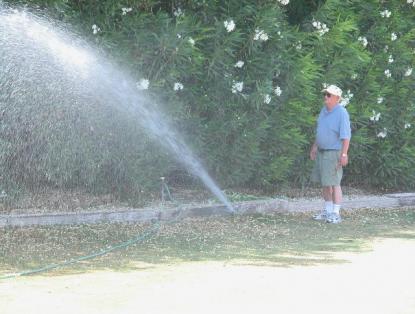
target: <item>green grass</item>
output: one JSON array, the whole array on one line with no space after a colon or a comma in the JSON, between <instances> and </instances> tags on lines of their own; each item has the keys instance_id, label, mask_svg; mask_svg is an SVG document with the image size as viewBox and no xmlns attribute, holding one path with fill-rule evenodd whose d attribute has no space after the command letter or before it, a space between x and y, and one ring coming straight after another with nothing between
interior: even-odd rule
<instances>
[{"instance_id":1,"label":"green grass","mask_svg":"<svg viewBox=\"0 0 415 314\"><path fill-rule=\"evenodd\" d=\"M50 274L73 273L80 273L98 269L114 269L127 271L139 268L145 268L160 264L170 264L197 261L220 261L248 265L264 265L286 267L294 265L309 265L346 262L336 257L335 253L347 251L359 252L371 249L372 239L394 237L415 239L415 210L410 208L388 210L362 210L345 213L343 224L335 225L312 221L311 214L292 214L258 215L226 217L212 217L200 219L186 219L172 224L162 225L158 233L142 242L97 258L72 265L63 269L56 270ZM19 272L62 262L107 248L137 236L148 228L150 224L101 224L95 225L60 226L13 228L0 228L0 275L12 272Z\"/></svg>"}]
</instances>

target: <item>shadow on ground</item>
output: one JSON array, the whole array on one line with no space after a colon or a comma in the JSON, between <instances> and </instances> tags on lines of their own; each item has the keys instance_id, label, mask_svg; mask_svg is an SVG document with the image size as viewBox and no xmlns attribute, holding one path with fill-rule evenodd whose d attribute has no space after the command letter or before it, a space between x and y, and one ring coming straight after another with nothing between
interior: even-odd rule
<instances>
[{"instance_id":1,"label":"shadow on ground","mask_svg":"<svg viewBox=\"0 0 415 314\"><path fill-rule=\"evenodd\" d=\"M374 239L391 238L415 239L415 210L411 208L388 210L361 210L345 213L343 224L335 225L312 221L311 214L277 214L268 216L260 215L225 217L212 217L200 219L186 219L175 223L162 225L142 241L99 257L80 262L42 274L53 275L81 273L97 270L108 269L120 271L146 270L162 265L201 261L216 261L238 265L247 265L285 267L300 265L310 265L340 263L347 263L346 259L339 258L339 252L359 252L370 251ZM36 269L53 264L57 264L109 248L142 235L152 226L148 224L101 224L93 225L6 228L0 229L0 276L12 272L18 272Z\"/></svg>"}]
</instances>

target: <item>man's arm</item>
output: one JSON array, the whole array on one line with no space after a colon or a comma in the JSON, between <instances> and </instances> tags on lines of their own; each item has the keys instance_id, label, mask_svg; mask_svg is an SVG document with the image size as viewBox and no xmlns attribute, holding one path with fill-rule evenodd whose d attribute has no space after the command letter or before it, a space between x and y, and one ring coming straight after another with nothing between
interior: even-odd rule
<instances>
[{"instance_id":1,"label":"man's arm","mask_svg":"<svg viewBox=\"0 0 415 314\"><path fill-rule=\"evenodd\" d=\"M310 150L310 158L311 160L315 160L316 158L318 147L316 143L317 142L314 142Z\"/></svg>"},{"instance_id":2,"label":"man's arm","mask_svg":"<svg viewBox=\"0 0 415 314\"><path fill-rule=\"evenodd\" d=\"M346 166L348 163L348 152L350 141L351 135L351 131L350 120L348 112L344 109L343 113L340 126L340 138L342 142L341 154L339 164L339 166Z\"/></svg>"},{"instance_id":3,"label":"man's arm","mask_svg":"<svg viewBox=\"0 0 415 314\"><path fill-rule=\"evenodd\" d=\"M340 165L342 166L346 166L348 163L348 152L350 141L350 139L343 139L342 141L342 145L340 161Z\"/></svg>"}]
</instances>

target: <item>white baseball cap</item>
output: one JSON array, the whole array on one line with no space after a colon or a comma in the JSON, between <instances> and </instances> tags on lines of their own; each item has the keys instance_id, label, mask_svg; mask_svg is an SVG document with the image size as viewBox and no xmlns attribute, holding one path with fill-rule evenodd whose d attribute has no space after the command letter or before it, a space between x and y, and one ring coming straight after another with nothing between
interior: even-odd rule
<instances>
[{"instance_id":1,"label":"white baseball cap","mask_svg":"<svg viewBox=\"0 0 415 314\"><path fill-rule=\"evenodd\" d=\"M336 96L339 96L341 99L342 94L342 90L338 87L335 85L330 85L328 86L322 90L322 92L326 92Z\"/></svg>"}]
</instances>

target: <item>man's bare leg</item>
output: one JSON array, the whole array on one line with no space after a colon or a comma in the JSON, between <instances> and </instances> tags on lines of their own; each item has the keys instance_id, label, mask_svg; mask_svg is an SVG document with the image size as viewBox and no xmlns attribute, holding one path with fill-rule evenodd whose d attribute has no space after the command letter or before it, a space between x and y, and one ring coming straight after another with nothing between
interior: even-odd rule
<instances>
[{"instance_id":1,"label":"man's bare leg","mask_svg":"<svg viewBox=\"0 0 415 314\"><path fill-rule=\"evenodd\" d=\"M342 191L341 186L334 186L332 187L333 203L339 205L340 205L342 201Z\"/></svg>"},{"instance_id":2,"label":"man's bare leg","mask_svg":"<svg viewBox=\"0 0 415 314\"><path fill-rule=\"evenodd\" d=\"M342 191L341 186L333 186L333 204L334 202L333 208L333 212L337 214L340 214L340 209L342 201Z\"/></svg>"},{"instance_id":3,"label":"man's bare leg","mask_svg":"<svg viewBox=\"0 0 415 314\"><path fill-rule=\"evenodd\" d=\"M324 200L327 202L333 202L333 190L332 186L324 186L322 190Z\"/></svg>"}]
</instances>

